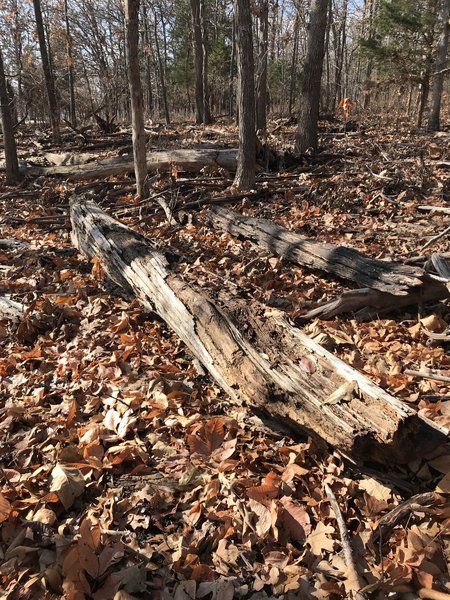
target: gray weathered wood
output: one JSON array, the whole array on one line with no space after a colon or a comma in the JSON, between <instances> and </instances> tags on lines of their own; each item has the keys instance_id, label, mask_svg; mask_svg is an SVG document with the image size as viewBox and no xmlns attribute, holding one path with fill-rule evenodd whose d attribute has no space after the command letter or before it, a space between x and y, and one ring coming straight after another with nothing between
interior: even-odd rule
<instances>
[{"instance_id":1,"label":"gray weathered wood","mask_svg":"<svg viewBox=\"0 0 450 600\"><path fill-rule=\"evenodd\" d=\"M305 431L358 457L369 457L374 460L408 461L415 455L441 442L447 430L439 431L419 417L411 408L379 388L363 375L336 359L331 360L326 351L310 340L305 344L299 332L286 323L261 315L262 309L240 300L227 301L227 314L199 288L195 287L171 270L165 255L154 247L144 237L114 220L89 200L80 201L75 198L71 201L72 238L76 248L89 257L97 257L110 278L139 298L144 307L157 313L178 335L221 387L225 390L233 402L250 406L256 411L289 425L295 430Z\"/></svg>"},{"instance_id":2,"label":"gray weathered wood","mask_svg":"<svg viewBox=\"0 0 450 600\"><path fill-rule=\"evenodd\" d=\"M236 149L214 150L199 150L190 149L186 150L172 150L165 152L155 152L149 155L147 162L147 168L149 172L174 168L187 172L198 172L204 168L219 169L221 168L232 171L236 170L237 153ZM134 172L134 165L132 157L123 157L113 161L107 160L82 165L60 166L49 167L31 166L21 168L22 174L34 176L57 176L64 177L74 180L98 178L121 175L127 172Z\"/></svg>"},{"instance_id":3,"label":"gray weathered wood","mask_svg":"<svg viewBox=\"0 0 450 600\"><path fill-rule=\"evenodd\" d=\"M212 207L206 211L207 222L214 227L228 232L234 236L249 240L266 250L302 266L327 272L354 282L362 287L368 287L395 295L407 295L411 289L422 285L424 273L419 267L369 258L357 250L343 246L337 246L312 240L288 230L266 219L248 217L221 207Z\"/></svg>"}]
</instances>

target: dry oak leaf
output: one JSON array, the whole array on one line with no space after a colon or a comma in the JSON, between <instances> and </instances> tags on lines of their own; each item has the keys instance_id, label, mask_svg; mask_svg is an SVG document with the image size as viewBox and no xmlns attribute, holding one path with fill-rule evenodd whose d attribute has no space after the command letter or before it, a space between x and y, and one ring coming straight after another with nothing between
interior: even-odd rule
<instances>
[{"instance_id":1,"label":"dry oak leaf","mask_svg":"<svg viewBox=\"0 0 450 600\"><path fill-rule=\"evenodd\" d=\"M304 542L309 534L311 533L311 527L310 518L305 508L295 503L288 496L283 496L280 500L280 502L284 508L283 515L283 523L285 528L293 539Z\"/></svg>"},{"instance_id":2,"label":"dry oak leaf","mask_svg":"<svg viewBox=\"0 0 450 600\"><path fill-rule=\"evenodd\" d=\"M333 534L335 531L334 527L330 525L327 525L321 521L319 521L315 529L308 535L306 542L310 545L312 552L315 556L321 556L323 550L331 552L334 548L334 539L329 538L327 534Z\"/></svg>"},{"instance_id":3,"label":"dry oak leaf","mask_svg":"<svg viewBox=\"0 0 450 600\"><path fill-rule=\"evenodd\" d=\"M202 425L200 429L194 434L187 436L191 452L206 456L210 456L214 451L221 447L225 437L224 426L222 419L215 417Z\"/></svg>"},{"instance_id":4,"label":"dry oak leaf","mask_svg":"<svg viewBox=\"0 0 450 600\"><path fill-rule=\"evenodd\" d=\"M2 493L0 493L0 523L8 519L9 516L12 510L12 506Z\"/></svg>"},{"instance_id":5,"label":"dry oak leaf","mask_svg":"<svg viewBox=\"0 0 450 600\"><path fill-rule=\"evenodd\" d=\"M450 494L450 473L447 473L440 481L437 486L436 489L437 492L445 494Z\"/></svg>"},{"instance_id":6,"label":"dry oak leaf","mask_svg":"<svg viewBox=\"0 0 450 600\"><path fill-rule=\"evenodd\" d=\"M83 493L85 486L85 480L80 470L76 468L64 466L57 462L50 475L50 491L56 492L65 509L68 510L72 505L77 497Z\"/></svg>"},{"instance_id":7,"label":"dry oak leaf","mask_svg":"<svg viewBox=\"0 0 450 600\"><path fill-rule=\"evenodd\" d=\"M359 482L358 487L363 490L365 490L369 496L372 496L378 500L382 500L386 501L390 499L392 495L392 490L388 487L382 484L378 481L372 478L365 478Z\"/></svg>"},{"instance_id":8,"label":"dry oak leaf","mask_svg":"<svg viewBox=\"0 0 450 600\"><path fill-rule=\"evenodd\" d=\"M272 500L278 497L280 487L281 477L277 474L273 472L269 472L264 479L262 485L249 487L246 491L248 498L265 505L270 505Z\"/></svg>"}]
</instances>

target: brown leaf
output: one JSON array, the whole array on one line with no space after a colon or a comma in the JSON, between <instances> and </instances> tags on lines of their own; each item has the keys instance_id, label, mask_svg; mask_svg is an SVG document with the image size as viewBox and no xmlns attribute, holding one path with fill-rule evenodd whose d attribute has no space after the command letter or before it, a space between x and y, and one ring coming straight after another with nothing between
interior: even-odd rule
<instances>
[{"instance_id":1,"label":"brown leaf","mask_svg":"<svg viewBox=\"0 0 450 600\"><path fill-rule=\"evenodd\" d=\"M0 491L0 522L7 520L12 510L12 506L10 503Z\"/></svg>"},{"instance_id":2,"label":"brown leaf","mask_svg":"<svg viewBox=\"0 0 450 600\"><path fill-rule=\"evenodd\" d=\"M85 480L80 470L76 468L64 466L57 462L50 475L50 491L56 492L65 509L68 510L72 505L77 497L83 493L85 486Z\"/></svg>"},{"instance_id":3,"label":"brown leaf","mask_svg":"<svg viewBox=\"0 0 450 600\"><path fill-rule=\"evenodd\" d=\"M219 417L215 417L203 425L196 434L188 435L188 440L191 452L207 456L209 456L222 445L224 438L224 426L223 422Z\"/></svg>"},{"instance_id":4,"label":"brown leaf","mask_svg":"<svg viewBox=\"0 0 450 600\"><path fill-rule=\"evenodd\" d=\"M283 517L283 522L286 529L292 538L299 541L304 542L311 531L310 517L305 508L295 503L289 498L289 497L285 496L280 499L280 503L284 506Z\"/></svg>"},{"instance_id":5,"label":"brown leaf","mask_svg":"<svg viewBox=\"0 0 450 600\"><path fill-rule=\"evenodd\" d=\"M269 472L261 485L249 487L246 491L249 498L265 505L270 505L272 499L274 499L278 497L281 478L279 475L273 472Z\"/></svg>"}]
</instances>

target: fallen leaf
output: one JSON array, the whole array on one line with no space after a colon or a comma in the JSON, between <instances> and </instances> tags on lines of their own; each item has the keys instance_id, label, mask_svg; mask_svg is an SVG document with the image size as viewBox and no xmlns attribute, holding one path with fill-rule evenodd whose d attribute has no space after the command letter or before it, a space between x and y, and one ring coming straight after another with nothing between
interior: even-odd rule
<instances>
[{"instance_id":1,"label":"fallen leaf","mask_svg":"<svg viewBox=\"0 0 450 600\"><path fill-rule=\"evenodd\" d=\"M58 463L57 463L50 475L50 491L56 492L61 502L66 510L70 509L76 498L82 494L85 488L85 480L80 470L76 468L64 466Z\"/></svg>"}]
</instances>

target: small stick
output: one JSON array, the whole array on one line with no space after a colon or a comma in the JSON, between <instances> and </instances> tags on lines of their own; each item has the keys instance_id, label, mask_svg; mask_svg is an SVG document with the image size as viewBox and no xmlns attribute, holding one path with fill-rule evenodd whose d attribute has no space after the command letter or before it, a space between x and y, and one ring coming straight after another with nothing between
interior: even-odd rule
<instances>
[{"instance_id":1,"label":"small stick","mask_svg":"<svg viewBox=\"0 0 450 600\"><path fill-rule=\"evenodd\" d=\"M356 585L360 590L365 587L359 574L356 568L350 543L348 532L337 500L333 492L327 483L325 483L324 488L333 510L335 514L340 534L344 555L344 559L348 569L348 579L351 581L352 585ZM355 600L365 600L366 596L363 592L357 591L355 594Z\"/></svg>"},{"instance_id":2,"label":"small stick","mask_svg":"<svg viewBox=\"0 0 450 600\"><path fill-rule=\"evenodd\" d=\"M450 594L443 592L438 591L433 589L420 588L417 593L420 598L431 600L450 600Z\"/></svg>"},{"instance_id":3,"label":"small stick","mask_svg":"<svg viewBox=\"0 0 450 600\"><path fill-rule=\"evenodd\" d=\"M418 210L424 211L437 212L437 213L450 214L450 207L437 206L429 205L420 205L419 207L418 205Z\"/></svg>"},{"instance_id":4,"label":"small stick","mask_svg":"<svg viewBox=\"0 0 450 600\"><path fill-rule=\"evenodd\" d=\"M410 376L424 378L441 382L450 383L450 377L437 374L433 373L429 373L421 371L417 371L408 369L404 369L404 374Z\"/></svg>"},{"instance_id":5,"label":"small stick","mask_svg":"<svg viewBox=\"0 0 450 600\"><path fill-rule=\"evenodd\" d=\"M424 245L423 244L422 248L419 250L422 251L449 233L450 233L450 226L445 229L445 230L434 236Z\"/></svg>"},{"instance_id":6,"label":"small stick","mask_svg":"<svg viewBox=\"0 0 450 600\"><path fill-rule=\"evenodd\" d=\"M383 527L383 532L395 526L406 516L415 511L421 511L425 512L425 507L434 503L436 499L436 496L434 492L428 492L415 495L403 502L381 517L373 534L373 540L375 541L380 537L381 529Z\"/></svg>"}]
</instances>

